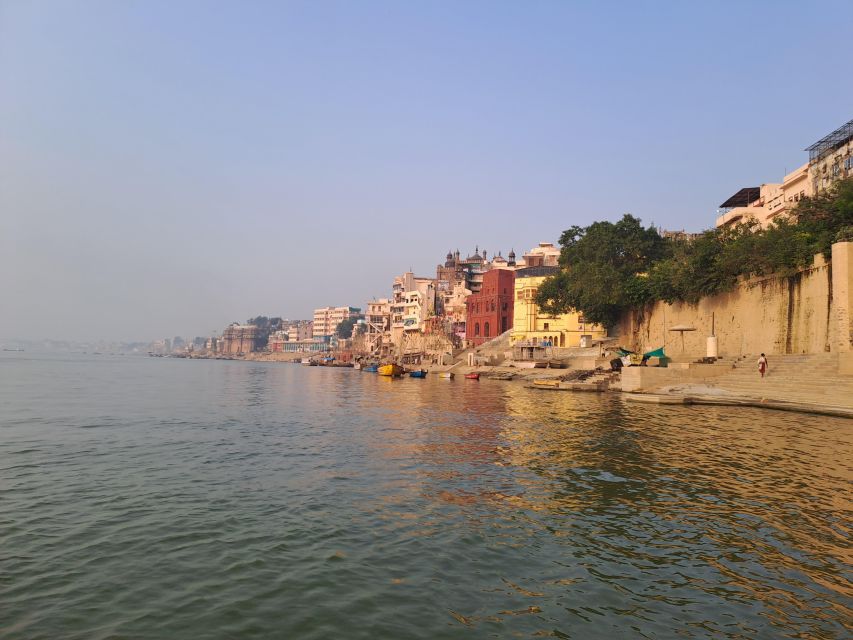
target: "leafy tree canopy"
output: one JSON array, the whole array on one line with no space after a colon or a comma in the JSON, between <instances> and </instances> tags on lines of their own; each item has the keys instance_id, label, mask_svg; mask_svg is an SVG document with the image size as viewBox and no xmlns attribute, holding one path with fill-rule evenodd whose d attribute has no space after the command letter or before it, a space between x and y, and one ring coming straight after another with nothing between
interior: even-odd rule
<instances>
[{"instance_id":1,"label":"leafy tree canopy","mask_svg":"<svg viewBox=\"0 0 853 640\"><path fill-rule=\"evenodd\" d=\"M730 228L709 230L689 239L663 239L654 228L644 228L639 220L627 214L618 222L597 222L585 228L573 226L561 235L561 272L544 281L537 294L537 302L546 313L562 313L577 309L590 321L612 326L624 311L656 300L696 302L703 297L731 290L741 277L791 274L809 264L817 253L829 256L834 241L853 241L853 178L837 181L830 190L800 201L790 219L780 220L763 230L754 221Z\"/></svg>"},{"instance_id":2,"label":"leafy tree canopy","mask_svg":"<svg viewBox=\"0 0 853 640\"><path fill-rule=\"evenodd\" d=\"M347 318L338 324L336 331L338 338L343 339L347 339L353 336L353 330L357 323L357 318Z\"/></svg>"},{"instance_id":3,"label":"leafy tree canopy","mask_svg":"<svg viewBox=\"0 0 853 640\"><path fill-rule=\"evenodd\" d=\"M574 309L582 312L588 321L610 325L614 323L624 308L648 301L648 289L644 277L654 262L667 255L668 245L653 227L644 228L639 219L626 214L619 222L597 222L585 228L574 226L564 232L560 238L561 250L560 264L563 268L560 273L544 282L538 292L537 301L546 313L563 313Z\"/></svg>"}]
</instances>

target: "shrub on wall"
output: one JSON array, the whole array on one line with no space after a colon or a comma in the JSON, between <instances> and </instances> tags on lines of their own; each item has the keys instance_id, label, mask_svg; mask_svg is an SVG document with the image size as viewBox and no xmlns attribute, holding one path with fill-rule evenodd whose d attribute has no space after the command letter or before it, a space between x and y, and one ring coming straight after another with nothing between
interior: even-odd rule
<instances>
[{"instance_id":1,"label":"shrub on wall","mask_svg":"<svg viewBox=\"0 0 853 640\"><path fill-rule=\"evenodd\" d=\"M832 243L842 239L853 240L853 178L836 182L833 188L814 197L801 200L788 219L781 220L763 230L753 221L729 228L708 230L692 238L662 238L653 227L644 228L639 219L626 215L618 223L598 222L584 228L573 226L561 235L561 271L543 282L537 293L537 303L546 313L561 313L576 309L592 322L612 326L624 311L655 301L694 303L703 297L732 290L741 276L790 275L810 264L816 254L830 255Z\"/></svg>"}]
</instances>

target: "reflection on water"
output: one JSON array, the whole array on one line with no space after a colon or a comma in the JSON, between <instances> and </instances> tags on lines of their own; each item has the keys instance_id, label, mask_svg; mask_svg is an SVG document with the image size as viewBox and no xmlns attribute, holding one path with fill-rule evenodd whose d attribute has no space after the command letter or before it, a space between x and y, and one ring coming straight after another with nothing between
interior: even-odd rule
<instances>
[{"instance_id":1,"label":"reflection on water","mask_svg":"<svg viewBox=\"0 0 853 640\"><path fill-rule=\"evenodd\" d=\"M359 372L272 364L123 358L44 358L14 353L0 359L0 637L384 638L533 637L584 638L848 638L853 611L850 540L853 430L847 420L748 409L634 406L616 396L533 391L509 382L389 379Z\"/></svg>"}]
</instances>

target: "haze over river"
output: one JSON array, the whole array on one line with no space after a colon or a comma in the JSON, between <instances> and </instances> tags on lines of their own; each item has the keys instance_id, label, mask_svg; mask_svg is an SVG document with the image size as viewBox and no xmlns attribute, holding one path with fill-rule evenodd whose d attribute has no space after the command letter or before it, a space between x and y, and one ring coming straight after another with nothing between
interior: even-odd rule
<instances>
[{"instance_id":1,"label":"haze over river","mask_svg":"<svg viewBox=\"0 0 853 640\"><path fill-rule=\"evenodd\" d=\"M0 638L274 638L303 639L358 638L850 638L853 615L851 576L851 476L853 421L760 409L632 405L616 394L578 394L529 390L520 384L495 381L388 379L357 371L271 363L178 360L137 357L1 353L0 358Z\"/></svg>"}]
</instances>

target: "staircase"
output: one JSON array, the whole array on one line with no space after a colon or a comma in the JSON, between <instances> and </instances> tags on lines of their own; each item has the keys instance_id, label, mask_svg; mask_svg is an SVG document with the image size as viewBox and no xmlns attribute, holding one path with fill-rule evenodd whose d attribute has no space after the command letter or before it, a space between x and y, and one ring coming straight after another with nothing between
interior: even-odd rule
<instances>
[{"instance_id":1,"label":"staircase","mask_svg":"<svg viewBox=\"0 0 853 640\"><path fill-rule=\"evenodd\" d=\"M801 403L823 404L828 406L853 407L853 376L838 374L838 354L786 355L768 355L769 366L765 378L761 378L757 366L758 354L733 359L731 371L714 379L713 386L723 389L733 394L765 399Z\"/></svg>"},{"instance_id":2,"label":"staircase","mask_svg":"<svg viewBox=\"0 0 853 640\"><path fill-rule=\"evenodd\" d=\"M619 383L621 372L608 370L594 370L580 373L574 372L561 377L558 386L559 389L565 389L577 391L607 391L611 385L618 389L622 386Z\"/></svg>"}]
</instances>

